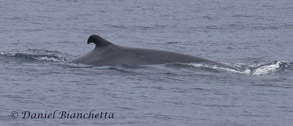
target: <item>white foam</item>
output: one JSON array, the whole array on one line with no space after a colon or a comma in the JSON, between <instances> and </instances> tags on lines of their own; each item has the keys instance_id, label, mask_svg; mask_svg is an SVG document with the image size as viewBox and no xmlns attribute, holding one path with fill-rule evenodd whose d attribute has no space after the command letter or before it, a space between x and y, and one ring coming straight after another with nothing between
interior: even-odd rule
<instances>
[{"instance_id":1,"label":"white foam","mask_svg":"<svg viewBox=\"0 0 293 126\"><path fill-rule=\"evenodd\" d=\"M203 64L193 63L188 63L190 64L186 64L194 67L202 67L209 68L217 70L222 70L231 72L240 73L244 73L242 71L240 71L233 69L225 67L220 67L216 65ZM248 72L244 72L245 73L246 73Z\"/></svg>"},{"instance_id":2,"label":"white foam","mask_svg":"<svg viewBox=\"0 0 293 126\"><path fill-rule=\"evenodd\" d=\"M281 61L277 61L276 63L268 65L265 65L255 69L252 74L253 75L261 75L268 74L275 71L279 68L280 68L280 64L283 63Z\"/></svg>"},{"instance_id":3,"label":"white foam","mask_svg":"<svg viewBox=\"0 0 293 126\"><path fill-rule=\"evenodd\" d=\"M189 65L195 67L200 67L209 68L217 70L222 70L231 72L244 74L259 75L263 75L271 73L277 70L281 67L282 62L281 61L277 61L277 62L271 64L265 65L261 64L255 65L257 64L251 65L249 65L251 66L243 70L237 70L229 68L217 66L218 65L201 64L195 63L191 63L185 65ZM254 67L253 68L253 69L250 68Z\"/></svg>"},{"instance_id":4,"label":"white foam","mask_svg":"<svg viewBox=\"0 0 293 126\"><path fill-rule=\"evenodd\" d=\"M40 61L51 61L55 62L59 61L59 60L55 58L45 57L42 57L38 58L33 58Z\"/></svg>"}]
</instances>

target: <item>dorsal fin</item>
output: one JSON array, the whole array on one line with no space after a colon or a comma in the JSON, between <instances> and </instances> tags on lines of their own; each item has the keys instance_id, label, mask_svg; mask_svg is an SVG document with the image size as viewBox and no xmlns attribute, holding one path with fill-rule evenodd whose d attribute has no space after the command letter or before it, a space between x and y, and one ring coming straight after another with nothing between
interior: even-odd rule
<instances>
[{"instance_id":1,"label":"dorsal fin","mask_svg":"<svg viewBox=\"0 0 293 126\"><path fill-rule=\"evenodd\" d=\"M91 35L88 39L87 43L89 44L93 42L94 43L96 44L96 48L99 47L103 47L111 45L114 45L112 43L108 41L97 35Z\"/></svg>"}]
</instances>

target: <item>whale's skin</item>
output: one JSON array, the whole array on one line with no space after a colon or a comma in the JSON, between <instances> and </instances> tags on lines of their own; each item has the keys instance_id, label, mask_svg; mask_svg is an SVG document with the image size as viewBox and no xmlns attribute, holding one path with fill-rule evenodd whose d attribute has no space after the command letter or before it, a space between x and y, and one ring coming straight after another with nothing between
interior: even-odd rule
<instances>
[{"instance_id":1,"label":"whale's skin","mask_svg":"<svg viewBox=\"0 0 293 126\"><path fill-rule=\"evenodd\" d=\"M85 55L71 61L68 62L71 63L82 64L99 66L118 65L151 65L156 64L177 63L206 63L215 65L226 66L224 65L216 62L201 58L179 53L167 51L158 50L150 49L137 48L125 47L113 44L97 35L91 35L88 40L88 44L92 42L96 44L96 46L94 50Z\"/></svg>"}]
</instances>

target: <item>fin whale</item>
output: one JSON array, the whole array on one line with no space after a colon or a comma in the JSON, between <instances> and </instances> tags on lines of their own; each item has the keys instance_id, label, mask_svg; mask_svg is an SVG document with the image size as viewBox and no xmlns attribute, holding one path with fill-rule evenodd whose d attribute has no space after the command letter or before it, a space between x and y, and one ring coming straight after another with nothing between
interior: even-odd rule
<instances>
[{"instance_id":1,"label":"fin whale","mask_svg":"<svg viewBox=\"0 0 293 126\"><path fill-rule=\"evenodd\" d=\"M70 63L83 64L99 66L116 65L149 65L156 64L177 63L206 63L219 66L230 67L216 62L201 58L196 57L189 55L174 52L158 50L150 49L137 48L125 47L117 45L114 44L108 41L97 35L91 35L88 39L87 44L93 43L97 46L92 51L85 55L71 61L68 62Z\"/></svg>"}]
</instances>

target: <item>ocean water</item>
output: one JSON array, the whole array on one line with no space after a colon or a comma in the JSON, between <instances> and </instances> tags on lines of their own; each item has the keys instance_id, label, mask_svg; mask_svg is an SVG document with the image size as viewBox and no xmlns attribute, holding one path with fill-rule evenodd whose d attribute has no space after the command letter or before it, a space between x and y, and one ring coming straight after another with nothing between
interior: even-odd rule
<instances>
[{"instance_id":1,"label":"ocean water","mask_svg":"<svg viewBox=\"0 0 293 126\"><path fill-rule=\"evenodd\" d=\"M0 125L63 125L67 126L78 125L141 126L159 125L165 126L292 126L293 112L293 62L292 58L293 40L293 2L289 0L227 0L223 1L215 0L197 0L191 1L169 0L150 0L146 1L124 0L103 1L99 0L25 0L21 1L13 0L0 0L0 36L1 40L0 53ZM172 51L191 55L219 62L240 69L235 70L202 64L191 63L185 64L170 64L131 66L121 65L100 67L77 64L68 64L67 62L90 51L94 48L93 44L86 45L87 38L92 34L97 34L116 44L129 47L146 48Z\"/></svg>"}]
</instances>

